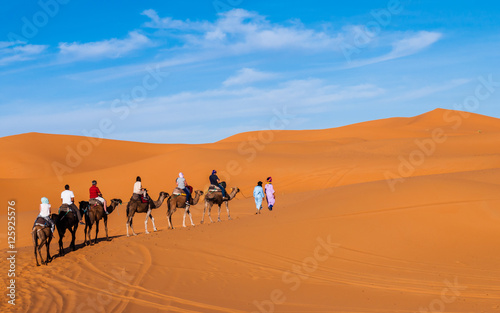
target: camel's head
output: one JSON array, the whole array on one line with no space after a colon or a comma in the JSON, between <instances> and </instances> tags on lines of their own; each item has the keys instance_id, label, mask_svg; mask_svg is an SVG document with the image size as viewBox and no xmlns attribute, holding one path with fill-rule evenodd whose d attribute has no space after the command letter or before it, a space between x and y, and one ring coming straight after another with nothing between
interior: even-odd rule
<instances>
[{"instance_id":1,"label":"camel's head","mask_svg":"<svg viewBox=\"0 0 500 313\"><path fill-rule=\"evenodd\" d=\"M111 207L108 207L108 212L111 213L114 211L117 206L122 204L122 200L116 198L111 200Z\"/></svg>"},{"instance_id":2,"label":"camel's head","mask_svg":"<svg viewBox=\"0 0 500 313\"><path fill-rule=\"evenodd\" d=\"M169 197L169 193L162 191L160 193L160 197L167 198Z\"/></svg>"},{"instance_id":3,"label":"camel's head","mask_svg":"<svg viewBox=\"0 0 500 313\"><path fill-rule=\"evenodd\" d=\"M80 201L79 204L79 208L80 210L84 210L88 207L89 203L88 201Z\"/></svg>"},{"instance_id":4,"label":"camel's head","mask_svg":"<svg viewBox=\"0 0 500 313\"><path fill-rule=\"evenodd\" d=\"M197 190L196 192L195 190L195 194L199 194L200 196L204 194L205 193L201 190Z\"/></svg>"},{"instance_id":5,"label":"camel's head","mask_svg":"<svg viewBox=\"0 0 500 313\"><path fill-rule=\"evenodd\" d=\"M117 198L110 200L117 205L121 205L122 204L122 200L120 199L115 199Z\"/></svg>"}]
</instances>

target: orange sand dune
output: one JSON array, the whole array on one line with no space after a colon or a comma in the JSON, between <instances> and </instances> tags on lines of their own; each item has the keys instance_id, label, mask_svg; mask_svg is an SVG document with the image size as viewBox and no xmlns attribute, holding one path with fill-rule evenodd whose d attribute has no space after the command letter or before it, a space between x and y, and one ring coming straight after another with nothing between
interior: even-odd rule
<instances>
[{"instance_id":1,"label":"orange sand dune","mask_svg":"<svg viewBox=\"0 0 500 313\"><path fill-rule=\"evenodd\" d=\"M393 118L322 130L301 131L271 130L239 134L213 144L191 145L160 145L34 133L0 138L0 181L5 208L0 219L7 226L7 199L16 201L16 306L1 302L1 312L398 312L500 312L500 253L495 251L500 242L500 120L471 113L439 109L413 118ZM96 179L106 198L121 198L125 203L109 216L108 231L112 241L99 241L95 246L83 246L83 228L78 229L76 250L58 258L57 235L51 245L52 254L57 257L47 266L35 267L30 231L41 196L47 196L56 209L64 184L69 183L78 200L87 200L91 179ZM133 220L138 237L125 237L125 209L136 176L140 175L155 200L160 191L172 192L178 172L182 170L195 189L206 190L208 177L213 168L232 186L237 186L242 190L230 204L233 220L229 221L223 207L221 223L199 225L203 212L203 201L191 209L196 227L182 228L182 211L177 211L173 216L174 230L167 230L166 204L153 212L159 232L144 234L144 214L137 214ZM278 199L275 210L256 215L252 192L257 180L263 180L272 175ZM2 258L2 290L8 287L6 258ZM2 226L1 247L7 256L6 234ZM99 237L104 237L104 228L101 222ZM67 234L63 242L67 248L70 240ZM218 219L215 207L211 218Z\"/></svg>"}]
</instances>

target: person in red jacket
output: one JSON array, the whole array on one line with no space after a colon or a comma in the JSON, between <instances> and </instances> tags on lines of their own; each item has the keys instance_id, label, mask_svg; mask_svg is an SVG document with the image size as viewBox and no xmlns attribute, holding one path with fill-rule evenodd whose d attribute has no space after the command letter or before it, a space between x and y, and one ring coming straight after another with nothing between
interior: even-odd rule
<instances>
[{"instance_id":1,"label":"person in red jacket","mask_svg":"<svg viewBox=\"0 0 500 313\"><path fill-rule=\"evenodd\" d=\"M92 181L92 185L89 190L90 195L90 199L96 199L103 203L104 210L106 214L110 214L107 212L107 208L106 201L102 196L102 194L101 192L97 186L97 182L98 181L94 180Z\"/></svg>"}]
</instances>

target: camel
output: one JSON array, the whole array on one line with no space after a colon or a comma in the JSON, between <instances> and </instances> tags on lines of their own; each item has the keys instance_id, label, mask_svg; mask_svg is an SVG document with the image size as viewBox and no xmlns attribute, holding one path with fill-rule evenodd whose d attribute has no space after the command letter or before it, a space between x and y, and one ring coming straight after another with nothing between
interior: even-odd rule
<instances>
[{"instance_id":1,"label":"camel","mask_svg":"<svg viewBox=\"0 0 500 313\"><path fill-rule=\"evenodd\" d=\"M67 229L71 232L72 236L72 240L70 246L73 252L76 248L75 244L76 236L76 232L78 228L79 222L77 216L67 207L63 205L59 210L59 214L54 214L55 216L54 222L56 226L58 232L59 238L59 255L62 256L64 255L63 242L63 238ZM67 211L61 211L62 208L67 208ZM80 213L83 215L84 213L82 209L80 209Z\"/></svg>"},{"instance_id":2,"label":"camel","mask_svg":"<svg viewBox=\"0 0 500 313\"><path fill-rule=\"evenodd\" d=\"M37 266L41 266L38 261L38 254L41 260L41 265L46 265L53 259L50 255L50 243L52 239L53 235L51 231L50 227L46 226L34 225L32 232L32 236L34 247L34 252ZM44 245L46 246L46 261L42 258L41 250ZM58 215L52 213L52 220ZM37 256L37 249L39 251ZM40 243L37 241L40 240ZM45 221L42 222L45 223Z\"/></svg>"},{"instance_id":3,"label":"camel","mask_svg":"<svg viewBox=\"0 0 500 313\"><path fill-rule=\"evenodd\" d=\"M185 221L186 219L186 215L188 214L190 218L192 227L196 225L193 223L192 216L190 210L190 205L196 205L203 194L204 191L198 190L194 192L194 197L195 198L191 197L189 205L186 205L186 194L173 194L168 198L167 203L168 204L167 219L169 224L169 228L174 229L171 219L172 214L176 212L177 208L185 208L183 220L183 227L186 227Z\"/></svg>"},{"instance_id":4,"label":"camel","mask_svg":"<svg viewBox=\"0 0 500 313\"><path fill-rule=\"evenodd\" d=\"M201 222L203 225L204 221L205 212L208 206L208 216L212 224L213 222L210 215L211 211L211 207L215 204L219 205L218 206L218 220L220 223L221 204L225 202L228 215L228 219L231 220L230 213L228 205L228 201L232 200L240 190L237 186L230 191L228 199L223 199L221 191L210 191L206 194L205 199L205 203L204 210Z\"/></svg>"},{"instance_id":5,"label":"camel","mask_svg":"<svg viewBox=\"0 0 500 313\"><path fill-rule=\"evenodd\" d=\"M85 227L85 245L92 245L97 243L97 237L99 229L99 222L102 218L104 221L106 236L106 240L109 240L108 234L107 223L108 214L106 214L102 205L100 202L92 198L89 202L84 201L80 201L80 209L88 207L87 213L85 215L86 222ZM112 199L111 204L107 207L107 211L110 215L118 205L122 204L122 199ZM94 223L96 224L96 230L94 242L92 242L91 237L91 230ZM88 240L86 239L88 235Z\"/></svg>"},{"instance_id":6,"label":"camel","mask_svg":"<svg viewBox=\"0 0 500 313\"><path fill-rule=\"evenodd\" d=\"M150 198L148 202L143 204L141 200L134 200L131 198L127 206L127 211L126 209L127 217L127 221L126 225L127 231L127 237L129 237L129 225L132 230L133 235L136 236L136 234L133 228L133 217L135 213L146 213L145 226L145 233L149 234L147 227L148 218L152 218L151 219L153 225L154 231L158 231L155 225L154 219L151 213L152 210L161 207L165 199L169 197L168 193L161 191L158 200L154 201Z\"/></svg>"}]
</instances>

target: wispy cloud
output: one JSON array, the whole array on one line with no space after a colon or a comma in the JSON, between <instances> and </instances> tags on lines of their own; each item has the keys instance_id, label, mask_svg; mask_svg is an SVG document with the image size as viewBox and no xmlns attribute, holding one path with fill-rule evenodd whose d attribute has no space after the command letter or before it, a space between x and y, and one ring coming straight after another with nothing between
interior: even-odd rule
<instances>
[{"instance_id":1,"label":"wispy cloud","mask_svg":"<svg viewBox=\"0 0 500 313\"><path fill-rule=\"evenodd\" d=\"M277 75L273 73L262 72L251 68L244 68L239 70L237 74L226 79L223 83L224 86L242 85L246 85L255 82L272 79L276 77Z\"/></svg>"},{"instance_id":2,"label":"wispy cloud","mask_svg":"<svg viewBox=\"0 0 500 313\"><path fill-rule=\"evenodd\" d=\"M443 37L442 33L436 32L421 31L415 34L414 33L406 35L406 37L398 40L392 43L392 50L388 53L381 56L358 61L353 62L347 67L351 68L354 67L358 67L377 63L412 55L421 51L430 46Z\"/></svg>"},{"instance_id":3,"label":"wispy cloud","mask_svg":"<svg viewBox=\"0 0 500 313\"><path fill-rule=\"evenodd\" d=\"M295 49L322 49L338 50L338 45L341 39L340 34L328 34L324 32L305 28L301 23L295 22L287 26L272 23L259 14L241 9L236 9L220 14L218 19L214 22L198 22L174 20L170 18L160 18L156 12L150 9L142 12L152 20L143 25L146 27L159 29L185 31L190 29L191 33L185 34L184 39L189 46L219 49L223 47L237 53L245 53L262 50Z\"/></svg>"},{"instance_id":4,"label":"wispy cloud","mask_svg":"<svg viewBox=\"0 0 500 313\"><path fill-rule=\"evenodd\" d=\"M0 66L7 65L16 62L25 61L34 59L42 54L49 47L46 45L38 45L26 44L22 42L0 42Z\"/></svg>"},{"instance_id":5,"label":"wispy cloud","mask_svg":"<svg viewBox=\"0 0 500 313\"><path fill-rule=\"evenodd\" d=\"M152 43L150 39L144 35L136 31L133 31L129 33L127 38L123 39L117 39L115 38L101 41L84 43L59 43L60 55L66 60L74 61L79 60L91 60L108 58L119 58L135 50L143 49L152 45Z\"/></svg>"},{"instance_id":6,"label":"wispy cloud","mask_svg":"<svg viewBox=\"0 0 500 313\"><path fill-rule=\"evenodd\" d=\"M149 9L142 12L141 14L148 17L152 20L145 23L144 27L148 28L165 29L188 30L199 30L203 31L209 28L209 22L195 22L188 20L185 21L172 19L171 17L160 18L157 12L153 9Z\"/></svg>"}]
</instances>

